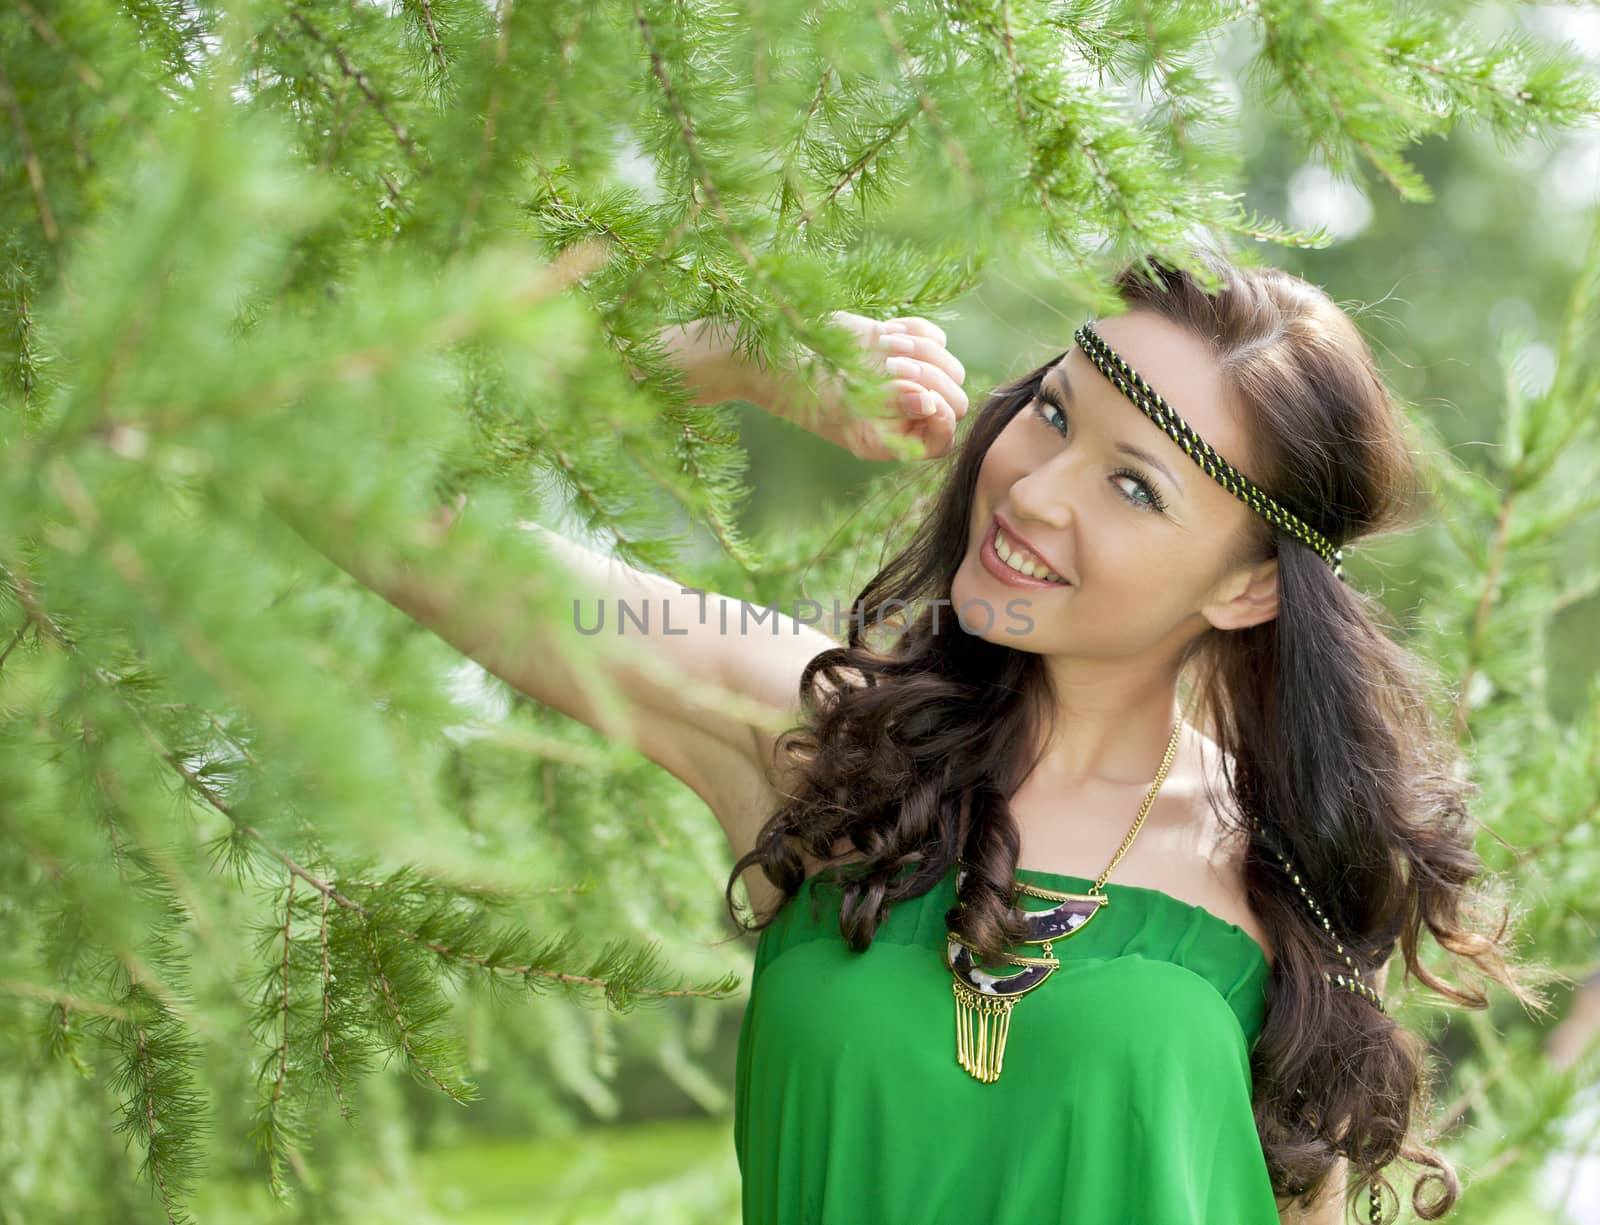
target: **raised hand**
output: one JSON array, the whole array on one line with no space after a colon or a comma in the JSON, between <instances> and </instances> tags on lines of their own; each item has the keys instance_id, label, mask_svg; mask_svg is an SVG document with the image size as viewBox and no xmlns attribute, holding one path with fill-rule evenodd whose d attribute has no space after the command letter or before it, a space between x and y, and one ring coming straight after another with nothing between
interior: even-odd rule
<instances>
[{"instance_id":1,"label":"raised hand","mask_svg":"<svg viewBox=\"0 0 1600 1225\"><path fill-rule=\"evenodd\" d=\"M831 314L831 321L855 334L860 344L878 358L890 380L884 385L883 412L852 419L846 417L837 386L821 388L823 419L816 432L866 460L900 459L885 440L896 436L920 441L925 459L939 458L949 452L956 425L968 410L968 398L961 386L966 376L962 363L947 349L945 332L934 323L916 315L878 321L842 310Z\"/></svg>"}]
</instances>

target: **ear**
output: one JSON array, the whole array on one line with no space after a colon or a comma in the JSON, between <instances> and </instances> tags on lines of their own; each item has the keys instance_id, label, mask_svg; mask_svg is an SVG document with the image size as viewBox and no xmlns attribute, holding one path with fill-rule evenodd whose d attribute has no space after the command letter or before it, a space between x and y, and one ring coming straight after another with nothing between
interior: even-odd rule
<instances>
[{"instance_id":1,"label":"ear","mask_svg":"<svg viewBox=\"0 0 1600 1225\"><path fill-rule=\"evenodd\" d=\"M1215 586L1208 601L1198 610L1214 628L1227 630L1241 629L1268 621L1276 617L1278 610L1278 558L1273 558L1231 571Z\"/></svg>"}]
</instances>

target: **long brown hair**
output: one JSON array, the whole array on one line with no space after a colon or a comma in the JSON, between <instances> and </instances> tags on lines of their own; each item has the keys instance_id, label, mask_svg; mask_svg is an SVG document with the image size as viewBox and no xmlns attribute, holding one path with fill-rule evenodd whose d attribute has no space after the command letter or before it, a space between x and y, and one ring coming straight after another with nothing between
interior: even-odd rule
<instances>
[{"instance_id":1,"label":"long brown hair","mask_svg":"<svg viewBox=\"0 0 1600 1225\"><path fill-rule=\"evenodd\" d=\"M1478 789L1458 767L1456 745L1430 706L1446 685L1387 629L1381 604L1340 580L1314 551L1255 516L1234 557L1239 563L1278 557L1278 616L1242 630L1207 630L1191 643L1180 668L1222 756L1229 801L1217 815L1244 839L1247 898L1276 947L1263 1028L1252 1052L1255 1120L1278 1196L1316 1197L1342 1154L1354 1188L1380 1181L1388 1204L1399 1195L1382 1170L1399 1160L1422 1168L1410 1198L1419 1218L1439 1219L1461 1191L1454 1168L1417 1133L1427 1117L1429 1081L1424 1042L1358 996L1329 986L1322 973L1346 967L1272 851L1286 852L1341 943L1368 980L1398 947L1406 971L1457 1007L1485 1008L1487 979L1503 983L1524 1005L1544 1006L1508 956L1509 912L1485 882L1466 802ZM838 862L841 844L856 861L822 869L843 887L838 928L851 949L866 950L892 904L934 888L960 857L971 871L948 924L986 959L1026 936L1011 910L1020 836L1007 802L1033 767L1016 746L1043 743L1055 707L1040 656L964 633L946 603L967 543L978 470L991 443L1032 397L1054 360L991 392L964 432L930 514L861 592L845 645L820 652L802 673L799 724L777 741L797 783L730 875L726 897L734 920L733 882L757 863L788 903L805 879L804 859ZM1320 289L1282 270L1240 267L1212 250L1195 253L1221 284L1212 294L1190 272L1156 256L1127 265L1114 280L1121 302L1180 322L1210 344L1255 445L1253 480L1339 546L1405 526L1418 478L1398 410L1356 325ZM1451 984L1418 959L1423 927L1479 982ZM893 644L878 650L865 635L874 623L895 629ZM743 925L756 932L777 912Z\"/></svg>"}]
</instances>

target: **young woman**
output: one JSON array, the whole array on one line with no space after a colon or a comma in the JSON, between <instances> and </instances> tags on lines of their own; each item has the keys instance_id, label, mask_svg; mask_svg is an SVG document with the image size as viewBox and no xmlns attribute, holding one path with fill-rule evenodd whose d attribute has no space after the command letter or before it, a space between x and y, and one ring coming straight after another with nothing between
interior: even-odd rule
<instances>
[{"instance_id":1,"label":"young woman","mask_svg":"<svg viewBox=\"0 0 1600 1225\"><path fill-rule=\"evenodd\" d=\"M1415 477L1398 413L1354 324L1319 290L1295 277L1206 255L1218 292L1158 258L1117 278L1124 312L1079 328L1069 351L992 392L963 430L932 513L860 595L846 645L788 618L745 634L718 631L725 596L702 597L545 533L587 598L648 600L688 632L651 639L677 673L745 698L748 718L707 711L682 686L615 664L628 715L618 734L696 791L724 826L736 862L725 895L743 875L761 934L739 1048L735 1123L747 1225L1038 1225L1095 1220L1130 1225L1257 1225L1345 1220L1348 1182L1366 1213L1398 1203L1383 1168L1402 1159L1425 1169L1412 1199L1425 1220L1444 1215L1460 1191L1454 1170L1413 1133L1424 1107L1423 1043L1395 1026L1382 999L1389 957L1455 1004L1483 1007L1481 990L1443 982L1417 959L1421 928L1479 972L1530 999L1504 955L1505 923L1482 922L1470 820L1451 742L1429 716L1432 677L1381 628L1377 605L1345 582L1342 549L1399 523ZM703 401L744 395L871 454L875 429L917 433L940 455L967 406L960 364L928 321L845 318L890 364L896 425L841 427L686 331L677 349ZM515 622L391 580L378 589L531 697L600 728L601 714L559 652L480 629Z\"/></svg>"}]
</instances>

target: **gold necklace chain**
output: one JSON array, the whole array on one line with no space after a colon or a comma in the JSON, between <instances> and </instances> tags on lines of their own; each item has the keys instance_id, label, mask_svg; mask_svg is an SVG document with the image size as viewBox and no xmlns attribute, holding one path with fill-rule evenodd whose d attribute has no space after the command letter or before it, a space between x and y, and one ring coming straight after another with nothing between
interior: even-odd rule
<instances>
[{"instance_id":1,"label":"gold necklace chain","mask_svg":"<svg viewBox=\"0 0 1600 1225\"><path fill-rule=\"evenodd\" d=\"M1034 958L1001 952L1000 959L1023 968L1019 974L997 979L976 967L971 946L953 932L947 932L945 961L954 974L952 989L956 1011L956 1057L960 1066L981 1082L993 1082L1001 1073L1012 1010L1018 998L1042 984L1061 963L1052 953L1052 941L1071 937L1112 900L1100 891L1139 832L1174 758L1182 726L1181 714L1171 735L1162 763L1132 826L1104 871L1086 894L1063 893L1030 886L1012 878L1016 892L1059 902L1060 906L1034 916L1048 926L1030 929L1029 943L1042 943L1043 957Z\"/></svg>"},{"instance_id":2,"label":"gold necklace chain","mask_svg":"<svg viewBox=\"0 0 1600 1225\"><path fill-rule=\"evenodd\" d=\"M1132 826L1107 866L1087 892L1094 895L1100 892L1114 869L1131 845L1141 828L1174 759L1183 724L1180 716L1174 727L1160 767ZM1018 891L1024 894L1049 900L1057 896L1052 892L1038 890L1020 881L1016 883Z\"/></svg>"}]
</instances>

